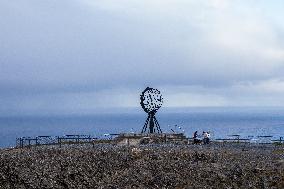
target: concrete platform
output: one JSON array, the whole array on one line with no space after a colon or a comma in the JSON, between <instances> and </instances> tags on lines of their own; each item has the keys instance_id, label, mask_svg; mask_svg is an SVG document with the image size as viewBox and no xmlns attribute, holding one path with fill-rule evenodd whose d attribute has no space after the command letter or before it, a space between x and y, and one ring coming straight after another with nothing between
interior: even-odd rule
<instances>
[{"instance_id":1,"label":"concrete platform","mask_svg":"<svg viewBox=\"0 0 284 189\"><path fill-rule=\"evenodd\" d=\"M132 133L121 133L114 139L114 143L120 145L131 145L150 144L172 143L179 144L184 144L188 143L188 139L186 137L183 133L144 133L140 134Z\"/></svg>"}]
</instances>

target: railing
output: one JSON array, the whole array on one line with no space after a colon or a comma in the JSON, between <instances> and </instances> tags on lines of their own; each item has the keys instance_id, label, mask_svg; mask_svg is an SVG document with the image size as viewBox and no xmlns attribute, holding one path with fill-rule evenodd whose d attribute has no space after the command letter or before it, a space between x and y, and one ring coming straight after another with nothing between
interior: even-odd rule
<instances>
[{"instance_id":1,"label":"railing","mask_svg":"<svg viewBox=\"0 0 284 189\"><path fill-rule=\"evenodd\" d=\"M219 139L215 139L215 141L228 142L238 142L236 143L245 142L250 142L250 139L242 138L232 139L234 138L221 138L223 139L217 138Z\"/></svg>"},{"instance_id":2,"label":"railing","mask_svg":"<svg viewBox=\"0 0 284 189\"><path fill-rule=\"evenodd\" d=\"M283 137L280 137L279 140L271 140L272 142L276 142L282 144L280 143L284 143Z\"/></svg>"},{"instance_id":3,"label":"railing","mask_svg":"<svg viewBox=\"0 0 284 189\"><path fill-rule=\"evenodd\" d=\"M62 143L63 144L75 144L73 143L77 144L80 143L89 142L89 143L91 142L93 138L89 135L66 135L62 137L57 137L57 142L61 148Z\"/></svg>"},{"instance_id":4,"label":"railing","mask_svg":"<svg viewBox=\"0 0 284 189\"><path fill-rule=\"evenodd\" d=\"M30 137L25 137L17 138L16 141L16 147L19 148L35 146L42 145L58 145L61 147L62 144L72 144L87 143L91 143L98 138L94 138L89 135L66 135L64 136L58 136L54 137L50 136L38 136L34 138Z\"/></svg>"},{"instance_id":5,"label":"railing","mask_svg":"<svg viewBox=\"0 0 284 189\"><path fill-rule=\"evenodd\" d=\"M271 139L274 137L270 135L264 135L258 136L255 138L252 137L254 136L248 136L251 138L240 138L240 135L227 135L230 137L235 137L233 138L223 138L215 139L215 141L228 142L234 142L241 143L239 142L256 143L281 143L279 144L284 143L283 137L281 137L278 139Z\"/></svg>"},{"instance_id":6,"label":"railing","mask_svg":"<svg viewBox=\"0 0 284 189\"><path fill-rule=\"evenodd\" d=\"M97 143L109 143L112 139L108 140L95 138L90 135L65 135L63 136L58 136L54 137L50 136L38 136L33 138L31 137L25 137L17 138L16 141L16 148L20 148L43 145L59 145L59 148L60 147L65 144L75 144L86 143L90 143L94 145ZM240 138L240 135L227 135L230 137L235 137L233 138L225 138L213 139L213 141L222 142L227 142L248 143L277 143L281 144L284 143L284 139L282 136L278 139L272 139L272 136L257 136L256 140L253 140L253 138ZM181 138L182 140L187 139L188 145L192 139L193 141L193 138ZM110 134L108 135L114 136L118 136L118 134ZM167 139L171 139L170 137L166 137ZM136 134L134 135L132 136L136 136ZM264 140L265 138L265 142L263 142ZM175 139L178 140L179 138Z\"/></svg>"}]
</instances>

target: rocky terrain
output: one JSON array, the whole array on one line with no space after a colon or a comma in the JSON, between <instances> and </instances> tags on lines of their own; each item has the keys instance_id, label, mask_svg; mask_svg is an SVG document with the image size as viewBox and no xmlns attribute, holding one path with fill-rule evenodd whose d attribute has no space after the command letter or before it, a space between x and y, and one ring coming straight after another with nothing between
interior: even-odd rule
<instances>
[{"instance_id":1,"label":"rocky terrain","mask_svg":"<svg viewBox=\"0 0 284 189\"><path fill-rule=\"evenodd\" d=\"M44 146L20 149L4 149L0 150L0 188L10 189L19 188L27 189L40 188L72 188L76 189L85 188L229 188L272 188L279 189L284 188L284 147L280 145L276 146L272 145L228 144L192 145L142 145L137 147L117 146L108 144L91 146L92 145L85 145L77 146L67 145L60 148L56 146Z\"/></svg>"}]
</instances>

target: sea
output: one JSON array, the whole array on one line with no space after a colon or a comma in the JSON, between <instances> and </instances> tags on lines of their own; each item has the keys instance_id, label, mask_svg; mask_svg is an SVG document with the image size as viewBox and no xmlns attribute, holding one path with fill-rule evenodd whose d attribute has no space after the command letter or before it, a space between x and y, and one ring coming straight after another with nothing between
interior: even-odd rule
<instances>
[{"instance_id":1,"label":"sea","mask_svg":"<svg viewBox=\"0 0 284 189\"><path fill-rule=\"evenodd\" d=\"M240 135L240 138L246 138L256 140L261 136L272 136L271 139L278 139L284 136L284 108L274 107L241 107L209 107L187 108L162 108L156 114L157 119L163 132L175 133L182 132L191 137L196 130L200 134L204 131L210 131L212 139L216 139L229 138L233 135ZM0 148L14 147L16 144L16 138L23 137L34 137L43 135L54 136L60 136L76 134L77 135L90 135L93 137L102 138L109 137L109 134L114 134L126 132L140 133L148 115L140 109L136 108L124 110L124 109L114 111L89 113L55 114L38 114L10 115L0 116Z\"/></svg>"}]
</instances>

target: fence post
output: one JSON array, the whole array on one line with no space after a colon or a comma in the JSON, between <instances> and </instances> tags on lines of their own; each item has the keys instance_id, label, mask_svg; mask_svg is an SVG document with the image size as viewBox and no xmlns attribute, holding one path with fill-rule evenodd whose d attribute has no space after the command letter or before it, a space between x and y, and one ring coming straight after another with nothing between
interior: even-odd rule
<instances>
[{"instance_id":1,"label":"fence post","mask_svg":"<svg viewBox=\"0 0 284 189\"><path fill-rule=\"evenodd\" d=\"M60 149L61 147L61 139L62 138L58 137L58 142Z\"/></svg>"},{"instance_id":2,"label":"fence post","mask_svg":"<svg viewBox=\"0 0 284 189\"><path fill-rule=\"evenodd\" d=\"M24 142L23 138L20 138L20 145L22 149L24 146Z\"/></svg>"},{"instance_id":3,"label":"fence post","mask_svg":"<svg viewBox=\"0 0 284 189\"><path fill-rule=\"evenodd\" d=\"M31 141L32 140L28 139L28 148L32 147L31 146Z\"/></svg>"}]
</instances>

